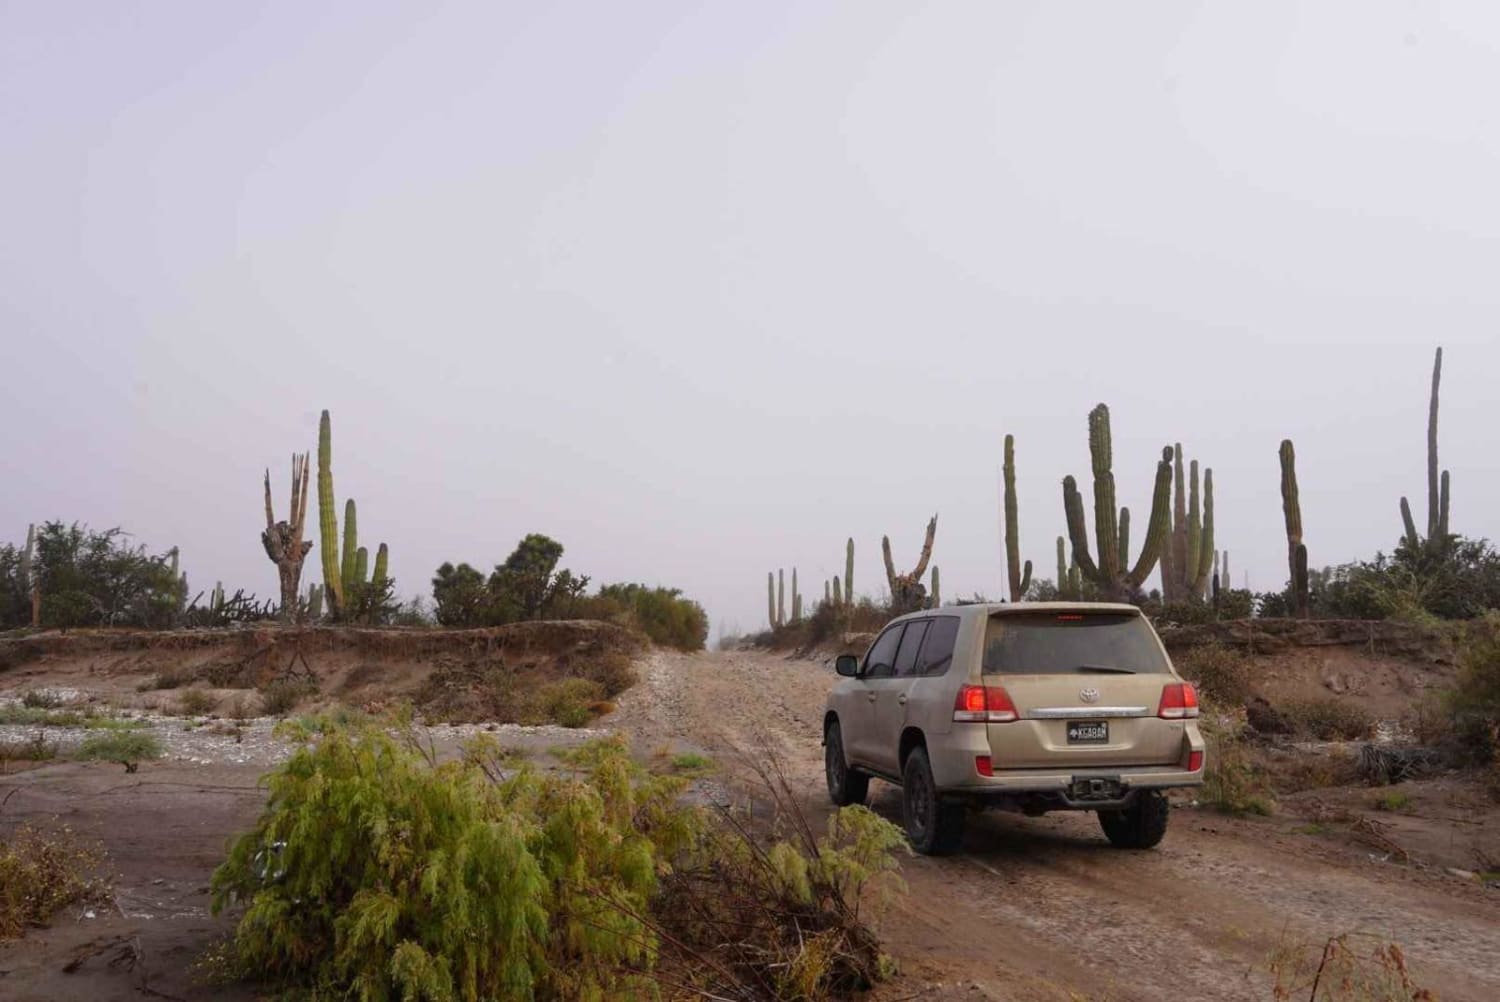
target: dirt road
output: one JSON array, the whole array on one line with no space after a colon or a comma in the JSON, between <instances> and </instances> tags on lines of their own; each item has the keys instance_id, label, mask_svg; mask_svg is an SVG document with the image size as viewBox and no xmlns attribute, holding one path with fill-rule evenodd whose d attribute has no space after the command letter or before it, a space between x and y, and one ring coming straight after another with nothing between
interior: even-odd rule
<instances>
[{"instance_id":1,"label":"dirt road","mask_svg":"<svg viewBox=\"0 0 1500 1002\"><path fill-rule=\"evenodd\" d=\"M1167 840L1154 852L1112 850L1089 815L1060 814L1037 819L990 812L972 819L962 854L944 859L912 857L901 867L909 890L882 921L882 933L906 974L889 998L929 999L1262 1000L1272 998L1268 959L1279 947L1322 943L1331 935L1363 931L1401 943L1422 984L1449 1001L1500 999L1500 894L1443 872L1401 866L1369 853L1325 844L1296 831L1296 819L1238 819L1191 807L1175 811ZM732 773L735 756L762 746L774 750L815 816L826 816L819 729L824 696L835 679L830 667L763 653L654 654L640 686L625 695L612 726L630 730L646 743L696 746L715 754ZM873 808L899 823L899 791L878 782L871 787Z\"/></svg>"}]
</instances>

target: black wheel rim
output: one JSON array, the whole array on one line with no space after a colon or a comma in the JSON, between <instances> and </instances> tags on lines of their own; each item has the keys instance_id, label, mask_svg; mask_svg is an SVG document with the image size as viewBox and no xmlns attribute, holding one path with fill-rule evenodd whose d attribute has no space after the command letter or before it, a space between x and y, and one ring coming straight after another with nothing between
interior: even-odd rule
<instances>
[{"instance_id":1,"label":"black wheel rim","mask_svg":"<svg viewBox=\"0 0 1500 1002\"><path fill-rule=\"evenodd\" d=\"M909 780L910 794L908 798L908 815L911 834L918 839L928 831L932 812L932 806L927 779L921 770L915 770Z\"/></svg>"}]
</instances>

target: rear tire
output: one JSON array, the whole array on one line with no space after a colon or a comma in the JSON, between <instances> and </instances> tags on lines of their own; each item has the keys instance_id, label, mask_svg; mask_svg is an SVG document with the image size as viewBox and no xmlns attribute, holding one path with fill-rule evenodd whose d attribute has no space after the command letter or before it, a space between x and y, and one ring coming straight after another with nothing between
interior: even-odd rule
<instances>
[{"instance_id":1,"label":"rear tire","mask_svg":"<svg viewBox=\"0 0 1500 1002\"><path fill-rule=\"evenodd\" d=\"M1122 810L1098 811L1098 818L1105 835L1116 848L1133 849L1151 849L1161 842L1167 830L1170 808L1166 798L1160 791L1143 791L1130 806Z\"/></svg>"},{"instance_id":2,"label":"rear tire","mask_svg":"<svg viewBox=\"0 0 1500 1002\"><path fill-rule=\"evenodd\" d=\"M946 855L957 851L961 845L966 811L962 804L943 801L938 794L925 748L918 747L909 754L903 769L903 787L902 806L905 831L914 849L923 855Z\"/></svg>"},{"instance_id":3,"label":"rear tire","mask_svg":"<svg viewBox=\"0 0 1500 1002\"><path fill-rule=\"evenodd\" d=\"M844 756L840 724L836 720L829 724L825 734L825 773L830 799L837 806L841 807L865 803L868 793L869 777L862 773L851 771Z\"/></svg>"}]
</instances>

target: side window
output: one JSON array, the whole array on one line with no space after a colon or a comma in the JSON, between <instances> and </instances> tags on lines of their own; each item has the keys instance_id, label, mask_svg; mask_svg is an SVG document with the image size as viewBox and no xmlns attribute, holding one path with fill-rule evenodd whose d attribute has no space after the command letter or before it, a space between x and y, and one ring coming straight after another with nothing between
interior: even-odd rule
<instances>
[{"instance_id":1,"label":"side window","mask_svg":"<svg viewBox=\"0 0 1500 1002\"><path fill-rule=\"evenodd\" d=\"M895 674L899 677L908 677L916 674L917 661L923 638L929 631L929 620L909 623L897 652L895 660Z\"/></svg>"},{"instance_id":2,"label":"side window","mask_svg":"<svg viewBox=\"0 0 1500 1002\"><path fill-rule=\"evenodd\" d=\"M916 671L920 675L935 676L944 674L951 665L960 622L958 617L943 616L932 619L927 634L927 638L919 656Z\"/></svg>"},{"instance_id":3,"label":"side window","mask_svg":"<svg viewBox=\"0 0 1500 1002\"><path fill-rule=\"evenodd\" d=\"M895 658L904 626L903 623L888 628L876 641L866 656L862 676L869 678L889 677L893 674Z\"/></svg>"}]
</instances>

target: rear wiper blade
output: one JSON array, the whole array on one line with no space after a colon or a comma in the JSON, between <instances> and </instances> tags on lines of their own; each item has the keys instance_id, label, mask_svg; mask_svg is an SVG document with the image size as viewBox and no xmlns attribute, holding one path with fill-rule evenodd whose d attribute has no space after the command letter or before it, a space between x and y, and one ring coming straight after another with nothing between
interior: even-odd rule
<instances>
[{"instance_id":1,"label":"rear wiper blade","mask_svg":"<svg viewBox=\"0 0 1500 1002\"><path fill-rule=\"evenodd\" d=\"M1135 669L1117 666L1107 665L1084 664L1076 667L1077 671L1087 671L1111 673L1115 673L1136 674Z\"/></svg>"}]
</instances>

